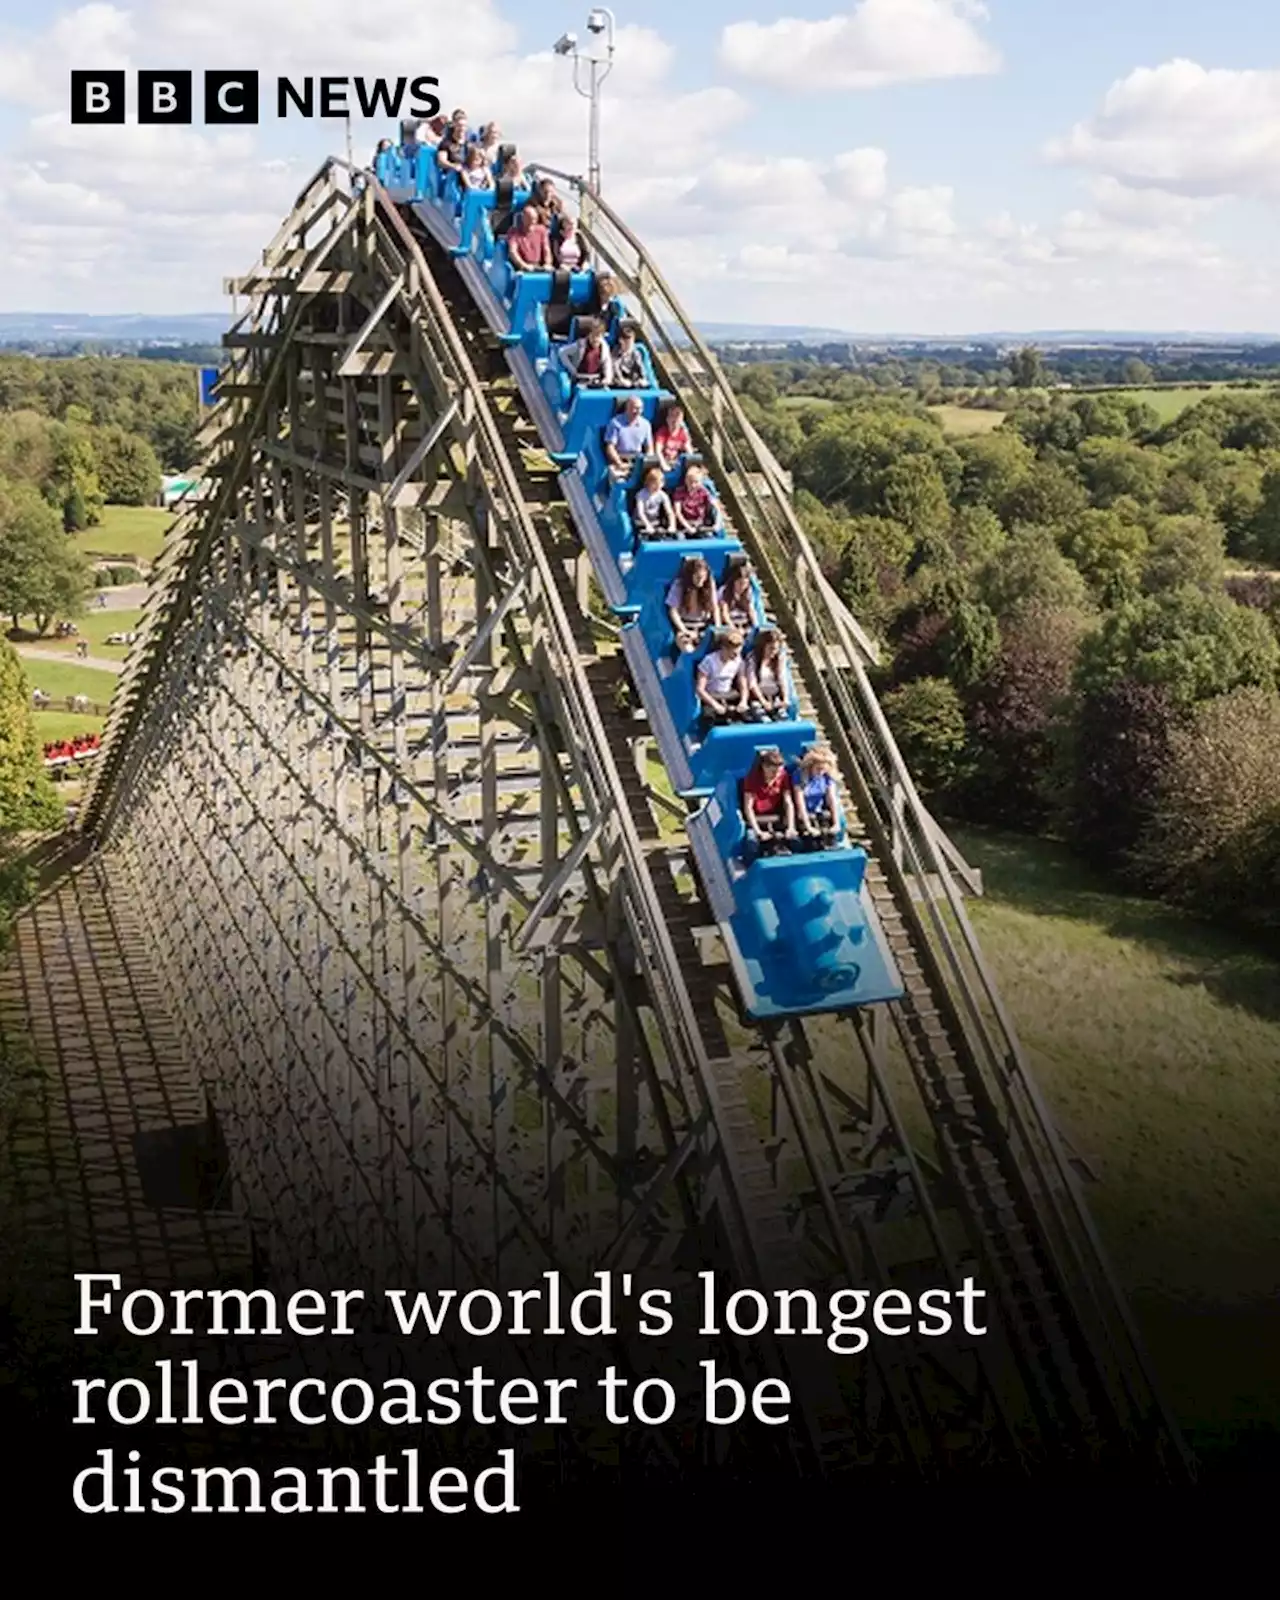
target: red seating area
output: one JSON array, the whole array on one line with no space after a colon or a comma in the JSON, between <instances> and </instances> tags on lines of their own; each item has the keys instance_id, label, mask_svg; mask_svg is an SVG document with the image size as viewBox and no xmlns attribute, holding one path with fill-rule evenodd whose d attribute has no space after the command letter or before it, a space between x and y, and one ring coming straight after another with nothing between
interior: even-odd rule
<instances>
[{"instance_id":1,"label":"red seating area","mask_svg":"<svg viewBox=\"0 0 1280 1600\"><path fill-rule=\"evenodd\" d=\"M48 765L77 760L96 754L100 747L100 735L93 733L85 733L74 736L72 740L62 740L46 743L43 748L44 761Z\"/></svg>"}]
</instances>

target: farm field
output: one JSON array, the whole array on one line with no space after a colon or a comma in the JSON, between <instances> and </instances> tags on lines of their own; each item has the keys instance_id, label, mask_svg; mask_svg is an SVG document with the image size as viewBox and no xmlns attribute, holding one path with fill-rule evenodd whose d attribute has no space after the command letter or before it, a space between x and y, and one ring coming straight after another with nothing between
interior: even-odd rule
<instances>
[{"instance_id":1,"label":"farm field","mask_svg":"<svg viewBox=\"0 0 1280 1600\"><path fill-rule=\"evenodd\" d=\"M929 406L929 411L940 423L947 434L956 437L968 437L990 433L1001 426L1005 419L1005 412L962 407L948 404Z\"/></svg>"},{"instance_id":2,"label":"farm field","mask_svg":"<svg viewBox=\"0 0 1280 1600\"><path fill-rule=\"evenodd\" d=\"M165 534L175 520L172 512L156 507L133 507L108 505L104 508L102 523L84 530L76 536L81 547L90 557L130 564L146 566L155 561L163 545Z\"/></svg>"},{"instance_id":3,"label":"farm field","mask_svg":"<svg viewBox=\"0 0 1280 1600\"><path fill-rule=\"evenodd\" d=\"M1205 1449L1256 1426L1280 1438L1280 1390L1269 1355L1280 1335L1280 1308L1275 1299L1275 1239L1280 1236L1280 1200L1270 1119L1263 1113L1280 1092L1280 965L1252 946L1153 902L1112 892L1063 849L1040 841L976 830L954 830L955 841L984 875L986 897L969 903L971 917L1039 1083L1075 1149L1096 1165L1098 1182L1086 1184L1085 1196L1138 1318L1172 1408ZM1219 1437L1203 1436L1204 1418L1218 1419Z\"/></svg>"}]
</instances>

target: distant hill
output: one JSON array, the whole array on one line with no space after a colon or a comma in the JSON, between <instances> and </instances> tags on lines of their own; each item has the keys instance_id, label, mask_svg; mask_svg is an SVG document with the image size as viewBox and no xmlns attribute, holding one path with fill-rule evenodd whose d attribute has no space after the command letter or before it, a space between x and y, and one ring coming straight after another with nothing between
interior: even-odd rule
<instances>
[{"instance_id":1,"label":"distant hill","mask_svg":"<svg viewBox=\"0 0 1280 1600\"><path fill-rule=\"evenodd\" d=\"M905 332L871 333L806 325L783 325L707 321L698 324L700 335L710 343L857 344L872 348L893 346L940 347L1035 345L1042 347L1147 347L1193 345L1239 347L1277 342L1277 333L1221 333L1189 331L1046 330L970 332L941 336ZM229 311L170 315L0 312L0 344L38 344L49 346L97 341L105 344L140 346L175 345L217 345L231 320Z\"/></svg>"},{"instance_id":2,"label":"distant hill","mask_svg":"<svg viewBox=\"0 0 1280 1600\"><path fill-rule=\"evenodd\" d=\"M225 312L172 315L98 315L79 313L0 313L0 343L33 342L76 342L97 340L110 343L191 345L217 343L231 320Z\"/></svg>"}]
</instances>

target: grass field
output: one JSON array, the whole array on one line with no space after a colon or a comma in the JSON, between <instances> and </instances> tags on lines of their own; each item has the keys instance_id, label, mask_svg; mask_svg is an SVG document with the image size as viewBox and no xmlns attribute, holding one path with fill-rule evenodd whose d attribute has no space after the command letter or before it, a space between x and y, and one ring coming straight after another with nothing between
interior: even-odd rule
<instances>
[{"instance_id":1,"label":"grass field","mask_svg":"<svg viewBox=\"0 0 1280 1600\"><path fill-rule=\"evenodd\" d=\"M1280 1089L1280 965L1249 945L1151 902L1115 894L1058 847L1008 836L956 831L957 842L984 874L986 898L971 903L971 915L1036 1076L1070 1140L1099 1170L1085 1193L1161 1375L1168 1401L1194 1435L1255 1423L1280 1431L1280 1391L1271 1354L1280 1338L1276 1244L1280 1227L1274 1109Z\"/></svg>"},{"instance_id":2,"label":"grass field","mask_svg":"<svg viewBox=\"0 0 1280 1600\"><path fill-rule=\"evenodd\" d=\"M948 404L929 406L930 411L938 420L947 434L958 437L967 437L989 433L1000 427L1005 419L1005 412L962 407Z\"/></svg>"},{"instance_id":3,"label":"grass field","mask_svg":"<svg viewBox=\"0 0 1280 1600\"><path fill-rule=\"evenodd\" d=\"M39 711L32 715L41 744L71 738L80 733L101 732L106 718L92 715L81 715L59 711Z\"/></svg>"},{"instance_id":4,"label":"grass field","mask_svg":"<svg viewBox=\"0 0 1280 1600\"><path fill-rule=\"evenodd\" d=\"M78 534L77 539L82 549L91 556L142 566L151 564L160 553L166 532L174 520L172 513L157 507L106 506L101 523Z\"/></svg>"},{"instance_id":5,"label":"grass field","mask_svg":"<svg viewBox=\"0 0 1280 1600\"><path fill-rule=\"evenodd\" d=\"M129 647L124 645L108 645L104 642L110 633L135 631L141 615L139 608L111 611L90 610L76 620L77 636L71 641L47 635L43 637L27 636L20 641L25 648L35 648L63 654L80 639L87 639L91 647L90 654L107 659L122 660L127 656ZM28 674L39 669L39 663L28 659ZM31 619L23 619L29 625Z\"/></svg>"},{"instance_id":6,"label":"grass field","mask_svg":"<svg viewBox=\"0 0 1280 1600\"><path fill-rule=\"evenodd\" d=\"M802 395L792 395L779 398L779 405L784 408L797 410L807 408L828 409L840 403L831 398Z\"/></svg>"},{"instance_id":7,"label":"grass field","mask_svg":"<svg viewBox=\"0 0 1280 1600\"><path fill-rule=\"evenodd\" d=\"M58 702L72 695L85 695L92 701L104 705L110 701L118 679L115 673L80 666L74 663L52 660L46 663L26 657L23 661L23 668L31 689L39 688Z\"/></svg>"},{"instance_id":8,"label":"grass field","mask_svg":"<svg viewBox=\"0 0 1280 1600\"><path fill-rule=\"evenodd\" d=\"M1158 414L1162 423L1171 421L1191 406L1210 398L1214 388L1179 388L1123 389L1116 391L1128 398L1133 398L1151 406Z\"/></svg>"}]
</instances>

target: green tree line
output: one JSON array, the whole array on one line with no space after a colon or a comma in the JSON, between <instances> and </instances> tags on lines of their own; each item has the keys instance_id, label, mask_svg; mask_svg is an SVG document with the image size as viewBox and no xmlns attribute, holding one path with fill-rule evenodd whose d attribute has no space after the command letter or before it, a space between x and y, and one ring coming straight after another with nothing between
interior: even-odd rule
<instances>
[{"instance_id":1,"label":"green tree line","mask_svg":"<svg viewBox=\"0 0 1280 1600\"><path fill-rule=\"evenodd\" d=\"M106 357L40 358L0 352L0 412L31 411L56 421L66 421L70 412L83 416L95 427L115 426L146 441L165 471L176 473L188 470L196 462L199 409L195 367L176 361Z\"/></svg>"},{"instance_id":2,"label":"green tree line","mask_svg":"<svg viewBox=\"0 0 1280 1600\"><path fill-rule=\"evenodd\" d=\"M17 628L20 617L32 615L43 632L55 617L74 617L82 608L93 578L88 563L70 534L99 523L105 504L141 506L155 503L161 485L161 461L152 440L169 436L175 445L186 426L175 407L168 422L160 411L147 416L146 406L160 403L166 384L134 381L124 369L131 363L78 361L46 362L0 357L0 610ZM147 378L157 370L154 363L134 363ZM188 395L188 406L194 417L194 400Z\"/></svg>"},{"instance_id":3,"label":"green tree line","mask_svg":"<svg viewBox=\"0 0 1280 1600\"><path fill-rule=\"evenodd\" d=\"M1280 396L1219 391L1163 427L1150 408L1122 395L1026 396L994 434L952 441L922 404L882 396L799 413L747 392L744 403L763 436L794 476L801 515L832 580L885 649L880 691L910 767L939 810L954 816L1058 836L1136 885L1207 915L1241 921L1274 937L1280 929L1280 579L1280 483ZM1228 556L1253 570L1229 575Z\"/></svg>"}]
</instances>

